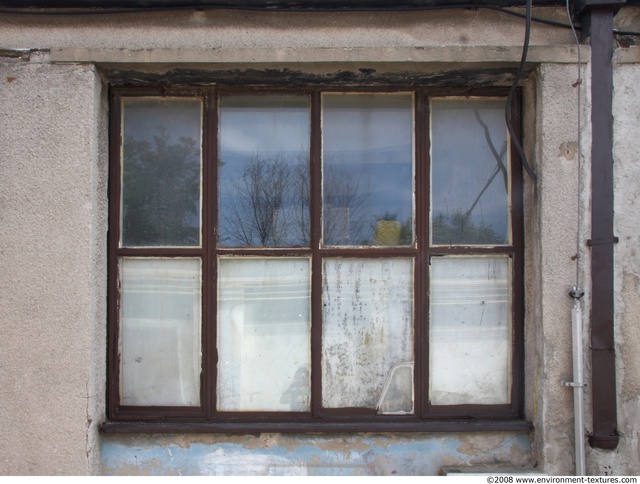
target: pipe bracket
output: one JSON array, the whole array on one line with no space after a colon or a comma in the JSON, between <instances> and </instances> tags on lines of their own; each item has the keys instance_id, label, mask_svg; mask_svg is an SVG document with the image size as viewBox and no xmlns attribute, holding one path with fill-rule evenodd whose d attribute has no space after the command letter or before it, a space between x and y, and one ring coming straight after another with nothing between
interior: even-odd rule
<instances>
[{"instance_id":1,"label":"pipe bracket","mask_svg":"<svg viewBox=\"0 0 640 484\"><path fill-rule=\"evenodd\" d=\"M588 386L588 384L587 383L583 383L567 381L562 381L562 385L568 387L579 388L583 388Z\"/></svg>"},{"instance_id":2,"label":"pipe bracket","mask_svg":"<svg viewBox=\"0 0 640 484\"><path fill-rule=\"evenodd\" d=\"M571 297L575 299L579 299L583 297L585 293L580 287L574 286L569 292L570 297Z\"/></svg>"},{"instance_id":3,"label":"pipe bracket","mask_svg":"<svg viewBox=\"0 0 640 484\"><path fill-rule=\"evenodd\" d=\"M616 244L619 242L619 238L614 236L615 237L608 238L588 239L587 241L587 245L590 246L601 245Z\"/></svg>"}]
</instances>

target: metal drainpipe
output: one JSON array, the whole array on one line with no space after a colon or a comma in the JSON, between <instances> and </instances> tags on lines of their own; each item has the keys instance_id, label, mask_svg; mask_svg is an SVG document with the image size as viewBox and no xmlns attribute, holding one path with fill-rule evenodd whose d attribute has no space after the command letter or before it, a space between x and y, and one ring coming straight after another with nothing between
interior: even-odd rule
<instances>
[{"instance_id":1,"label":"metal drainpipe","mask_svg":"<svg viewBox=\"0 0 640 484\"><path fill-rule=\"evenodd\" d=\"M613 246L617 239L613 234L614 197L613 182L613 116L612 112L613 80L612 58L613 50L613 12L625 0L587 0L582 5L587 8L583 20L583 31L590 39L591 50L592 154L591 167L592 189L592 238L586 242L591 248L592 285L591 302L591 341L592 363L591 388L593 411L593 430L588 439L590 446L605 449L614 449L618 446L614 328L614 253Z\"/></svg>"},{"instance_id":2,"label":"metal drainpipe","mask_svg":"<svg viewBox=\"0 0 640 484\"><path fill-rule=\"evenodd\" d=\"M585 441L584 422L584 389L585 385L584 380L582 315L580 299L583 297L584 293L578 286L572 288L569 294L573 299L572 318L572 342L573 364L573 382L562 382L566 386L573 387L574 395L575 457L575 476L584 476L586 473Z\"/></svg>"}]
</instances>

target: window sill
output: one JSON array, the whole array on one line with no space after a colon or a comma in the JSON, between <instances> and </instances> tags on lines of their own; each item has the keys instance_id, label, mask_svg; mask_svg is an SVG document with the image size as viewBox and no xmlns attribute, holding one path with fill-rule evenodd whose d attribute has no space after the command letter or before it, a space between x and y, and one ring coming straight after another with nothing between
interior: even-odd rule
<instances>
[{"instance_id":1,"label":"window sill","mask_svg":"<svg viewBox=\"0 0 640 484\"><path fill-rule=\"evenodd\" d=\"M522 420L447 420L444 421L371 422L250 422L246 423L176 422L117 422L111 421L103 423L100 427L100 431L106 434L186 434L222 433L237 434L278 433L376 433L384 432L405 433L504 431L530 431L533 427L532 423Z\"/></svg>"}]
</instances>

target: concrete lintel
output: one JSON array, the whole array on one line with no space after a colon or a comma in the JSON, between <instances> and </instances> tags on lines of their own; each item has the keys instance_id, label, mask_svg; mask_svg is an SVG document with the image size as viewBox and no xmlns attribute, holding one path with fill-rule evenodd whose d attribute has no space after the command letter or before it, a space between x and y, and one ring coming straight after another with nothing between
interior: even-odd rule
<instances>
[{"instance_id":1,"label":"concrete lintel","mask_svg":"<svg viewBox=\"0 0 640 484\"><path fill-rule=\"evenodd\" d=\"M640 46L631 46L626 48L619 48L614 51L614 55L613 60L614 64L635 64L640 63Z\"/></svg>"},{"instance_id":2,"label":"concrete lintel","mask_svg":"<svg viewBox=\"0 0 640 484\"><path fill-rule=\"evenodd\" d=\"M442 63L516 63L520 61L522 48L518 46L499 47L495 46L427 46L429 47L343 48L232 48L210 49L197 48L189 49L146 49L140 50L85 48L51 49L51 62L69 62L147 64L187 63L193 64L246 63L298 63L377 62L404 63L409 62ZM577 46L531 46L529 50L528 61L532 63L573 63L577 61ZM583 57L588 58L589 46L581 46Z\"/></svg>"}]
</instances>

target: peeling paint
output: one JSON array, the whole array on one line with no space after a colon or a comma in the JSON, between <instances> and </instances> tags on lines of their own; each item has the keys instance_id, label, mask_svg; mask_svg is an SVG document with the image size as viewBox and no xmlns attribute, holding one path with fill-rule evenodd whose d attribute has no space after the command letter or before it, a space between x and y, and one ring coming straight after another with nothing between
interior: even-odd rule
<instances>
[{"instance_id":1,"label":"peeling paint","mask_svg":"<svg viewBox=\"0 0 640 484\"><path fill-rule=\"evenodd\" d=\"M315 73L286 68L274 69L202 69L184 67L180 68L141 71L139 66L135 69L127 70L126 66L110 67L102 68L102 72L112 85L206 85L224 84L233 85L281 85L285 82L290 86L320 85L325 87L332 85L384 86L430 85L482 87L508 86L512 81L516 69L508 67L469 68L462 70L437 70L432 65L429 71L386 72L367 66L360 66L355 70L345 70L339 69L331 72Z\"/></svg>"}]
</instances>

